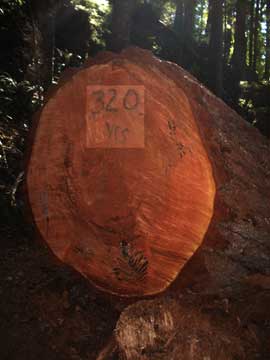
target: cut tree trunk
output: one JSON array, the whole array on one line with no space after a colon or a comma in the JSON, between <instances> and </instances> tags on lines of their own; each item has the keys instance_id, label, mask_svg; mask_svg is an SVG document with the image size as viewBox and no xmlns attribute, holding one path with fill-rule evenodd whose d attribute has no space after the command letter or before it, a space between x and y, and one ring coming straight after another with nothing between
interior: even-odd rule
<instances>
[{"instance_id":1,"label":"cut tree trunk","mask_svg":"<svg viewBox=\"0 0 270 360\"><path fill-rule=\"evenodd\" d=\"M57 257L80 272L102 289L119 295L134 296L154 294L166 289L201 244L213 214L215 187L211 165L200 136L188 99L180 88L156 67L151 68L145 64L130 60L124 53L120 56L103 55L96 63L79 71L67 80L48 101L39 117L28 169L27 182L29 198L36 224L42 236Z\"/></svg>"},{"instance_id":2,"label":"cut tree trunk","mask_svg":"<svg viewBox=\"0 0 270 360\"><path fill-rule=\"evenodd\" d=\"M130 48L119 55L102 53L77 72L69 73L50 97L38 117L32 143L27 175L28 198L36 225L42 237L57 257L74 268L86 277L97 287L107 292L130 297L156 294L171 286L172 292L187 285L199 291L215 292L233 285L254 274L270 275L270 167L269 142L252 127L181 68L171 63L162 62L146 51Z\"/></svg>"},{"instance_id":3,"label":"cut tree trunk","mask_svg":"<svg viewBox=\"0 0 270 360\"><path fill-rule=\"evenodd\" d=\"M260 317L267 328L270 318L266 311L270 298L265 295L270 283L270 142L179 66L156 59L150 52L131 47L120 54L103 53L88 62L83 69L66 73L59 85L50 95L42 111L37 117L32 137L26 183L34 220L41 236L58 258L81 273L97 287L109 293L128 297L155 294L167 290L156 299L140 301L124 310L118 322L114 337L98 356L107 359L115 352L114 338L118 346L120 359L131 360L242 359L268 358L269 344L264 352L260 349L261 330L257 331L254 323L260 322ZM256 297L259 288L263 289L265 301ZM242 291L247 286L255 287L256 291ZM238 306L238 310L233 313L232 308ZM269 342L267 332L265 343ZM237 305L229 303L234 300Z\"/></svg>"}]
</instances>

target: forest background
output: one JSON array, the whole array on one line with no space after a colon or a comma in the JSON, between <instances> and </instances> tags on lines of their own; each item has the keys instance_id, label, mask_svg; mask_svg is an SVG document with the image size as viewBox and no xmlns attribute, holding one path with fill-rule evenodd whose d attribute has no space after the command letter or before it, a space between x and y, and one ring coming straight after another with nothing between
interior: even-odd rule
<instances>
[{"instance_id":1,"label":"forest background","mask_svg":"<svg viewBox=\"0 0 270 360\"><path fill-rule=\"evenodd\" d=\"M62 72L68 67L79 67L89 57L95 56L99 51L106 50L119 51L126 46L133 45L150 50L160 58L177 63L191 73L266 136L270 136L270 0L110 0L0 0L0 187L3 194L1 201L1 222L5 226L11 222L12 227L16 218L21 222L23 204L16 198L17 190L23 179L23 162L26 140L31 124L32 116L44 102L44 94L50 86L57 83Z\"/></svg>"},{"instance_id":2,"label":"forest background","mask_svg":"<svg viewBox=\"0 0 270 360\"><path fill-rule=\"evenodd\" d=\"M89 352L94 359L98 349L104 345L104 339L110 336L120 312L87 288L87 282L69 269L55 265L49 252L37 244L31 223L25 221L26 209L23 199L24 161L33 114L43 105L47 90L58 82L65 69L81 66L87 58L95 56L102 50L119 51L126 46L133 45L148 49L160 58L177 63L192 74L266 137L270 136L270 0L69 0L0 0L0 192L0 251L1 267L0 296L0 359L38 359L42 360L85 359ZM249 293L248 309L245 317L269 329L269 322L266 315L269 304L269 295L266 291L262 297L255 287L254 295ZM263 338L267 339L266 354L263 359L269 358L269 337L267 332Z\"/></svg>"},{"instance_id":3,"label":"forest background","mask_svg":"<svg viewBox=\"0 0 270 360\"><path fill-rule=\"evenodd\" d=\"M14 221L15 215L20 217L20 200L16 199L17 188L23 179L23 161L26 140L31 124L32 114L43 104L45 91L53 84L57 84L63 69L81 66L86 58L94 56L101 50L119 51L130 44L150 50L160 58L177 63L190 72L218 96L244 117L244 119L260 130L265 136L270 137L270 0L110 0L0 0L0 187L4 194L1 204L1 218L4 224Z\"/></svg>"}]
</instances>

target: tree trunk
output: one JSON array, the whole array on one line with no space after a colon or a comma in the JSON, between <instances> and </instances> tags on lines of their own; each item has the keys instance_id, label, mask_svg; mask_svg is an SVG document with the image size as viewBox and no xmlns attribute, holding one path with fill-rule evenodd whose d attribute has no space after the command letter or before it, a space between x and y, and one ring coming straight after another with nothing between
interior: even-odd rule
<instances>
[{"instance_id":1,"label":"tree trunk","mask_svg":"<svg viewBox=\"0 0 270 360\"><path fill-rule=\"evenodd\" d=\"M194 0L184 0L185 11L184 22L184 37L186 42L193 40L194 29L195 21L195 11L196 1Z\"/></svg>"},{"instance_id":2,"label":"tree trunk","mask_svg":"<svg viewBox=\"0 0 270 360\"><path fill-rule=\"evenodd\" d=\"M221 97L223 92L223 0L213 0L211 9L212 13L211 18L212 19L210 36L209 53L209 82L210 88L217 96Z\"/></svg>"},{"instance_id":3,"label":"tree trunk","mask_svg":"<svg viewBox=\"0 0 270 360\"><path fill-rule=\"evenodd\" d=\"M35 222L42 237L58 258L80 272L99 288L107 292L129 297L158 293L166 289L178 276L175 285L186 281L199 289L210 291L229 286L251 273L270 274L270 254L268 244L270 229L269 143L235 113L183 70L175 65L157 60L148 52L136 49L130 49L120 55L101 54L83 69L68 76L51 97L40 114L33 139L27 174L28 196Z\"/></svg>"},{"instance_id":4,"label":"tree trunk","mask_svg":"<svg viewBox=\"0 0 270 360\"><path fill-rule=\"evenodd\" d=\"M206 34L209 35L210 33L212 20L211 15L212 17L212 4L213 0L208 0L208 15L206 27Z\"/></svg>"},{"instance_id":5,"label":"tree trunk","mask_svg":"<svg viewBox=\"0 0 270 360\"><path fill-rule=\"evenodd\" d=\"M233 52L232 62L236 73L240 74L239 75L239 80L243 79L245 69L246 65L246 38L245 34L246 28L247 2L243 0L237 0L236 10L237 14L236 20L235 35L234 54Z\"/></svg>"},{"instance_id":6,"label":"tree trunk","mask_svg":"<svg viewBox=\"0 0 270 360\"><path fill-rule=\"evenodd\" d=\"M254 14L255 0L251 0L250 3L250 15L249 34L249 68L252 69L253 67L253 63L254 45Z\"/></svg>"},{"instance_id":7,"label":"tree trunk","mask_svg":"<svg viewBox=\"0 0 270 360\"><path fill-rule=\"evenodd\" d=\"M265 64L265 74L264 76L265 80L269 81L270 79L270 0L267 0L266 15L267 22L266 25L266 45Z\"/></svg>"},{"instance_id":8,"label":"tree trunk","mask_svg":"<svg viewBox=\"0 0 270 360\"><path fill-rule=\"evenodd\" d=\"M184 1L182 0L177 0L176 3L176 10L174 22L174 31L178 34L182 36L183 35L184 21Z\"/></svg>"},{"instance_id":9,"label":"tree trunk","mask_svg":"<svg viewBox=\"0 0 270 360\"><path fill-rule=\"evenodd\" d=\"M232 58L233 77L231 93L233 101L237 104L240 94L240 89L239 85L240 81L244 79L245 75L246 65L246 34L245 36L246 26L247 4L246 0L237 0L236 9L236 16L235 35L234 50Z\"/></svg>"},{"instance_id":10,"label":"tree trunk","mask_svg":"<svg viewBox=\"0 0 270 360\"><path fill-rule=\"evenodd\" d=\"M30 202L36 223L43 238L58 258L67 263L83 274L98 287L108 292L130 297L156 294L167 288L190 257L201 244L212 215L215 187L211 167L199 134L189 102L181 90L154 67L152 71L148 66L128 59L125 55L112 57L104 55L105 64L89 67L75 74L70 81L53 96L53 101L49 101L41 113L28 169L27 183Z\"/></svg>"},{"instance_id":11,"label":"tree trunk","mask_svg":"<svg viewBox=\"0 0 270 360\"><path fill-rule=\"evenodd\" d=\"M34 39L34 56L37 59L34 59L36 68L35 70L38 74L39 79L40 83L46 91L51 84L53 79L54 69L54 53L55 31L55 15L60 1L52 3L47 0L39 1L35 0L31 0L30 3L33 25L33 32L35 32Z\"/></svg>"},{"instance_id":12,"label":"tree trunk","mask_svg":"<svg viewBox=\"0 0 270 360\"><path fill-rule=\"evenodd\" d=\"M258 44L259 26L260 10L260 0L256 0L255 16L254 25L254 46L253 61L252 68L254 73L256 73L257 69L258 53L259 49Z\"/></svg>"},{"instance_id":13,"label":"tree trunk","mask_svg":"<svg viewBox=\"0 0 270 360\"><path fill-rule=\"evenodd\" d=\"M270 279L270 183L270 142L180 67L157 59L149 52L137 48L127 50L118 55L104 52L93 59L81 70L69 72L51 95L38 118L33 136L26 180L29 200L36 225L42 238L60 260L74 268L103 291L129 297L154 294L167 289L160 299L139 302L127 308L121 316L115 333L121 360L181 360L206 358L224 360L252 360L258 353L259 341L253 326L260 318L257 311L250 329L246 314L252 314L258 286L269 289ZM257 287L247 294L242 290L253 283ZM269 323L264 313L263 322ZM231 312L237 306L239 312Z\"/></svg>"},{"instance_id":14,"label":"tree trunk","mask_svg":"<svg viewBox=\"0 0 270 360\"><path fill-rule=\"evenodd\" d=\"M228 5L229 4L227 0L224 3L224 10L225 14L224 21L224 50L223 63L226 67L230 61L230 53L232 46L232 13Z\"/></svg>"},{"instance_id":15,"label":"tree trunk","mask_svg":"<svg viewBox=\"0 0 270 360\"><path fill-rule=\"evenodd\" d=\"M125 48L129 45L130 41L131 17L134 6L134 0L113 0L112 3L113 8L112 13L112 30L110 46L109 46L112 51L118 52Z\"/></svg>"},{"instance_id":16,"label":"tree trunk","mask_svg":"<svg viewBox=\"0 0 270 360\"><path fill-rule=\"evenodd\" d=\"M195 10L196 2L195 0L183 0L184 6L184 19L182 35L181 36L183 40L183 51L181 51L181 63L184 67L189 69L192 62L192 58L191 55L194 51L195 46L194 37L195 14Z\"/></svg>"}]
</instances>

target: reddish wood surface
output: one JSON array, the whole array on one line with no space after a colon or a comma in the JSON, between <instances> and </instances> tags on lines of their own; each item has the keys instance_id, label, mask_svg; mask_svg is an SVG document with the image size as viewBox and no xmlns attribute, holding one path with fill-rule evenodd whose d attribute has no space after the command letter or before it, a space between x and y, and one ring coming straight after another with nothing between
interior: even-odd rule
<instances>
[{"instance_id":1,"label":"reddish wood surface","mask_svg":"<svg viewBox=\"0 0 270 360\"><path fill-rule=\"evenodd\" d=\"M50 96L38 118L27 173L27 187L29 200L36 225L42 237L57 257L74 268L86 277L97 287L111 293L126 296L140 296L159 293L168 287L201 244L213 215L215 188L211 165L200 135L189 100L172 75L166 74L160 70L158 60L148 55L143 59L141 50L131 50L118 55L104 53L92 60L82 69L67 76Z\"/></svg>"}]
</instances>

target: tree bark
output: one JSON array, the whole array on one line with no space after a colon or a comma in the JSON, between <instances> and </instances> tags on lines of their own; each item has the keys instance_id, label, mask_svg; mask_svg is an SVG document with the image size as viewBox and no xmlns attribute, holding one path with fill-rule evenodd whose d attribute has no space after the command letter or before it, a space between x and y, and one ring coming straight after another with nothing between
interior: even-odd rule
<instances>
[{"instance_id":1,"label":"tree bark","mask_svg":"<svg viewBox=\"0 0 270 360\"><path fill-rule=\"evenodd\" d=\"M212 19L211 26L210 38L209 51L209 84L210 88L217 96L222 97L223 89L223 0L213 0L211 9L212 13L211 18Z\"/></svg>"},{"instance_id":2,"label":"tree bark","mask_svg":"<svg viewBox=\"0 0 270 360\"><path fill-rule=\"evenodd\" d=\"M250 360L248 350L244 348L241 337L245 336L247 341L253 342L247 331L240 330L237 322L229 317L226 307L226 301L220 306L219 310L223 315L223 320L221 315L216 322L212 321L210 316L206 312L207 307L196 308L195 305L197 301L195 297L190 296L189 302L169 297L146 301L141 301L125 309L121 315L115 331L119 349L120 360L168 360L207 359L230 360L236 359L243 360ZM213 312L218 309L213 308L208 308L208 312Z\"/></svg>"},{"instance_id":3,"label":"tree bark","mask_svg":"<svg viewBox=\"0 0 270 360\"><path fill-rule=\"evenodd\" d=\"M270 0L267 0L266 9L266 45L265 64L265 75L264 73L265 80L269 81L270 75Z\"/></svg>"},{"instance_id":4,"label":"tree bark","mask_svg":"<svg viewBox=\"0 0 270 360\"><path fill-rule=\"evenodd\" d=\"M251 0L250 3L250 8L249 33L249 65L250 69L253 69L253 64L254 46L254 14L255 0Z\"/></svg>"},{"instance_id":5,"label":"tree bark","mask_svg":"<svg viewBox=\"0 0 270 360\"><path fill-rule=\"evenodd\" d=\"M131 18L134 7L134 0L113 0L112 3L113 8L112 13L112 30L110 46L109 46L112 51L118 52L125 48L129 45L130 41Z\"/></svg>"},{"instance_id":6,"label":"tree bark","mask_svg":"<svg viewBox=\"0 0 270 360\"><path fill-rule=\"evenodd\" d=\"M232 61L235 71L235 73L239 73L239 80L243 79L245 69L246 65L246 35L245 37L246 25L247 5L246 1L238 0L236 7L237 18L236 16L235 38L234 51Z\"/></svg>"},{"instance_id":7,"label":"tree bark","mask_svg":"<svg viewBox=\"0 0 270 360\"><path fill-rule=\"evenodd\" d=\"M212 13L212 1L214 0L208 0L208 15L206 27L206 34L209 35L210 33L212 18L211 19Z\"/></svg>"},{"instance_id":8,"label":"tree bark","mask_svg":"<svg viewBox=\"0 0 270 360\"><path fill-rule=\"evenodd\" d=\"M59 6L60 1L54 2L46 0L41 1L31 0L29 3L31 8L32 18L33 23L34 41L34 56L37 59L34 59L36 68L35 70L38 74L39 79L41 84L46 91L51 84L53 79L54 69L54 54L55 32L55 15L57 10L57 6Z\"/></svg>"},{"instance_id":9,"label":"tree bark","mask_svg":"<svg viewBox=\"0 0 270 360\"><path fill-rule=\"evenodd\" d=\"M255 12L254 25L254 44L253 63L253 72L256 73L257 69L258 53L259 49L258 44L259 28L260 24L259 25L260 13L261 0L256 0Z\"/></svg>"},{"instance_id":10,"label":"tree bark","mask_svg":"<svg viewBox=\"0 0 270 360\"><path fill-rule=\"evenodd\" d=\"M229 6L229 2L226 0L224 3L224 10L225 14L224 19L224 50L223 63L226 67L228 63L229 65L230 59L230 53L232 46L232 12L230 7Z\"/></svg>"},{"instance_id":11,"label":"tree bark","mask_svg":"<svg viewBox=\"0 0 270 360\"><path fill-rule=\"evenodd\" d=\"M206 358L224 360L232 360L236 358L243 360L254 360L259 353L263 359L268 354L260 340L261 332L253 324L260 319L269 320L270 316L268 309L269 296L266 295L270 285L270 250L269 246L270 230L270 185L268 180L270 175L270 142L220 100L214 96L184 70L172 64L158 61L145 52L136 50L125 52L126 58L149 69L155 67L184 91L188 98L213 168L213 172L217 188L214 211L209 228L201 246L180 273L175 281L162 297L154 300L144 300L130 306L122 313L116 329L116 335L121 359L130 360L181 360ZM264 336L268 343L269 332Z\"/></svg>"},{"instance_id":12,"label":"tree bark","mask_svg":"<svg viewBox=\"0 0 270 360\"><path fill-rule=\"evenodd\" d=\"M176 3L176 9L174 23L174 31L178 34L182 36L183 35L184 21L184 1L182 0L177 0Z\"/></svg>"},{"instance_id":13,"label":"tree bark","mask_svg":"<svg viewBox=\"0 0 270 360\"><path fill-rule=\"evenodd\" d=\"M245 36L246 28L247 4L246 0L237 0L236 7L236 17L235 34L234 51L232 57L231 64L232 62L233 76L231 94L234 103L237 103L240 95L240 81L244 79L246 71L246 34Z\"/></svg>"},{"instance_id":14,"label":"tree bark","mask_svg":"<svg viewBox=\"0 0 270 360\"><path fill-rule=\"evenodd\" d=\"M260 0L256 0L255 16L254 23L254 44L253 63L253 72L256 73L257 71L257 64L258 58L259 52L258 54L259 49L258 44L259 28L260 24L259 22L260 18L260 8L261 2Z\"/></svg>"},{"instance_id":15,"label":"tree bark","mask_svg":"<svg viewBox=\"0 0 270 360\"><path fill-rule=\"evenodd\" d=\"M195 21L195 11L196 1L194 0L184 0L185 11L184 18L184 37L186 42L193 40L194 29Z\"/></svg>"}]
</instances>

